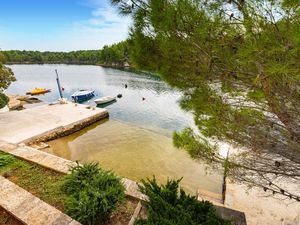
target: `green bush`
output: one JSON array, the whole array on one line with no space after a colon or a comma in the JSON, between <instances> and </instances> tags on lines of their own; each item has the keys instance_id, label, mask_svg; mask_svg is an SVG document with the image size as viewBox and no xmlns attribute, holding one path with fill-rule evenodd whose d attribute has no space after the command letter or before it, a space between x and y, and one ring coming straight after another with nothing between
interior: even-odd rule
<instances>
[{"instance_id":1,"label":"green bush","mask_svg":"<svg viewBox=\"0 0 300 225\"><path fill-rule=\"evenodd\" d=\"M113 172L104 170L99 167L98 163L90 163L83 165L78 165L71 170L71 174L67 175L63 183L61 188L67 195L65 203L65 210L67 214L81 223L90 225L100 221L104 221L108 219L112 212L116 210L118 206L125 198L125 189L120 180Z\"/></svg>"},{"instance_id":2,"label":"green bush","mask_svg":"<svg viewBox=\"0 0 300 225\"><path fill-rule=\"evenodd\" d=\"M140 191L145 194L149 197L149 202L144 203L148 211L148 218L145 220L141 219L136 222L137 225L210 225L229 224L231 223L222 221L216 216L214 207L210 202L206 201L199 201L193 196L188 195L181 189L179 191L179 184L181 180L168 180L167 185L158 185L154 177L153 179L142 180L142 185L140 185Z\"/></svg>"},{"instance_id":3,"label":"green bush","mask_svg":"<svg viewBox=\"0 0 300 225\"><path fill-rule=\"evenodd\" d=\"M9 101L9 98L4 94L0 92L0 109L6 106Z\"/></svg>"}]
</instances>

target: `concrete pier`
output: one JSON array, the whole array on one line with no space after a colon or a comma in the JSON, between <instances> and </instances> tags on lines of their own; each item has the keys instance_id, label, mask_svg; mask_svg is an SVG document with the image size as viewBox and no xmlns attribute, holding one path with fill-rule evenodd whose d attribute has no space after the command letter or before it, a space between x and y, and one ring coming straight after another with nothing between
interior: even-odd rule
<instances>
[{"instance_id":1,"label":"concrete pier","mask_svg":"<svg viewBox=\"0 0 300 225\"><path fill-rule=\"evenodd\" d=\"M27 143L45 141L68 135L104 118L108 117L108 113L106 109L96 108L92 108L86 105L76 104L69 102L66 104L44 105L33 108L20 111L13 111L2 113L0 115L0 140L15 144L22 143Z\"/></svg>"}]
</instances>

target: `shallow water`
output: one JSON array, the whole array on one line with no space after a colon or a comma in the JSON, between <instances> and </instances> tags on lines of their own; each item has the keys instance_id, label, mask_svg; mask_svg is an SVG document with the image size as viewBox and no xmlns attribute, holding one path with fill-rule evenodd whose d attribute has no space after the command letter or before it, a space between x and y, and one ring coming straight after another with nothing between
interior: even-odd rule
<instances>
[{"instance_id":1,"label":"shallow water","mask_svg":"<svg viewBox=\"0 0 300 225\"><path fill-rule=\"evenodd\" d=\"M102 166L108 169L112 169L119 175L138 181L143 178L155 176L159 182L164 182L169 178L178 179L183 177L182 186L189 192L194 194L198 188L208 189L214 192L220 192L221 177L217 174L206 174L205 169L201 164L191 159L186 152L175 148L172 144L172 139L159 133L156 133L150 130L114 120L107 120L69 136L50 142L51 148L46 151L62 157L73 160L79 160L84 162L98 160Z\"/></svg>"},{"instance_id":2,"label":"shallow water","mask_svg":"<svg viewBox=\"0 0 300 225\"><path fill-rule=\"evenodd\" d=\"M80 88L91 88L96 91L97 97L107 95L116 95L121 92L123 97L113 104L106 107L110 115L110 119L102 121L69 136L50 142L51 147L47 152L72 160L79 160L84 162L98 160L104 168L114 170L118 175L130 178L137 181L155 175L159 182L164 182L168 178L178 179L183 177L182 186L189 192L194 194L198 188L206 189L217 193L221 192L222 177L219 171L207 174L204 167L201 163L191 159L187 153L174 147L172 143L171 135L174 130L180 130L187 126L193 126L193 116L181 110L178 103L181 93L172 89L157 77L148 75L142 75L94 66L41 65L11 65L18 80L8 89L7 93L18 94L23 94L27 91L37 87L52 88L52 92L40 97L44 101L55 101L58 97L54 69L58 69L62 85L65 89L64 94L68 98L73 92ZM94 105L93 101L84 103ZM123 87L127 84L128 88ZM141 100L144 96L145 101Z\"/></svg>"}]
</instances>

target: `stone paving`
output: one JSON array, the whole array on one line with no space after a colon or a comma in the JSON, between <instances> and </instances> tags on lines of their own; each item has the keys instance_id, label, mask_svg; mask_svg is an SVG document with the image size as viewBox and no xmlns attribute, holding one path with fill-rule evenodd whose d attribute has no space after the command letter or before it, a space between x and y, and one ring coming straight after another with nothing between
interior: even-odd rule
<instances>
[{"instance_id":1,"label":"stone paving","mask_svg":"<svg viewBox=\"0 0 300 225\"><path fill-rule=\"evenodd\" d=\"M7 144L3 142L0 141L0 150L11 154L19 158L25 159L27 161L35 163L47 168L54 170L61 173L68 173L70 168L71 167L76 165L76 163L50 154L45 152L40 151L30 147L21 145L21 146L11 144Z\"/></svg>"},{"instance_id":2,"label":"stone paving","mask_svg":"<svg viewBox=\"0 0 300 225\"><path fill-rule=\"evenodd\" d=\"M43 224L79 224L75 221L68 221L66 215L63 214L59 216L58 215L52 216L53 207L45 203L41 203L41 200L36 200L34 196L13 184L7 180L4 180L7 182L2 182L4 178L0 178L0 205L19 219L26 222L26 224L30 224L35 225L42 224L41 221L47 221ZM31 147L26 146L23 144L18 145L0 141L0 150L11 154L19 158L38 164L42 166L56 171L65 174L69 173L70 166L76 166L75 162L58 157L45 152L40 151ZM198 189L198 200L211 200L214 202L217 212L222 218L231 219L236 219L238 225L244 225L246 222L244 213L225 207L221 202L221 196L213 194L208 195L204 190ZM131 180L123 177L122 182L126 189L126 195L142 201L146 201L149 199L139 191L137 182ZM28 210L34 208L43 210L45 214L39 215L37 210ZM25 208L26 202L30 202L31 207ZM34 218L42 218L35 223ZM23 211L18 208L25 207ZM22 200L24 206L20 205ZM47 209L46 205L51 208ZM42 208L46 206L46 210ZM16 208L17 212L13 212ZM63 222L60 222L60 217ZM26 213L27 210L28 216Z\"/></svg>"},{"instance_id":3,"label":"stone paving","mask_svg":"<svg viewBox=\"0 0 300 225\"><path fill-rule=\"evenodd\" d=\"M226 190L225 206L238 209L246 213L247 223L249 225L300 225L300 203L289 199L290 198L282 198L279 196L268 196L269 194L264 192L264 190L258 188L254 188L250 189L245 185L232 182L228 179L227 181Z\"/></svg>"},{"instance_id":4,"label":"stone paving","mask_svg":"<svg viewBox=\"0 0 300 225\"><path fill-rule=\"evenodd\" d=\"M207 190L201 189L199 188L197 191L197 196L199 201L205 200L203 201L210 201L215 203L213 204L223 205L223 203L222 194L214 193Z\"/></svg>"},{"instance_id":5,"label":"stone paving","mask_svg":"<svg viewBox=\"0 0 300 225\"><path fill-rule=\"evenodd\" d=\"M19 158L38 164L42 166L56 171L65 174L69 173L69 168L76 165L75 162L58 157L45 152L40 151L28 146L20 145L9 144L0 140L0 150L11 154ZM142 200L146 200L147 197L138 191L138 186L136 182L126 178L123 178L122 181L126 189L126 195L127 195L136 199Z\"/></svg>"},{"instance_id":6,"label":"stone paving","mask_svg":"<svg viewBox=\"0 0 300 225\"><path fill-rule=\"evenodd\" d=\"M30 225L70 225L78 225L80 224L51 206L4 178L0 176L0 205L18 219L24 223ZM68 174L71 166L75 166L76 163L35 149L22 144L16 145L7 143L3 141L0 141L0 150L11 154L19 158L32 162L61 173ZM139 200L147 200L146 196L139 192L137 183L129 179L123 178L122 181L126 189L126 195Z\"/></svg>"},{"instance_id":7,"label":"stone paving","mask_svg":"<svg viewBox=\"0 0 300 225\"><path fill-rule=\"evenodd\" d=\"M0 176L0 205L6 210L19 220L25 224L32 225L81 225L79 223L68 216L64 214L55 208L46 203L41 200L3 177Z\"/></svg>"},{"instance_id":8,"label":"stone paving","mask_svg":"<svg viewBox=\"0 0 300 225\"><path fill-rule=\"evenodd\" d=\"M32 141L37 138L47 136L55 138L57 136L62 133L66 135L76 131L98 120L108 117L108 113L106 109L95 108L91 108L84 105L67 102L67 104L44 105L35 107L34 108L18 111L11 111L0 114L0 140L15 144Z\"/></svg>"}]
</instances>

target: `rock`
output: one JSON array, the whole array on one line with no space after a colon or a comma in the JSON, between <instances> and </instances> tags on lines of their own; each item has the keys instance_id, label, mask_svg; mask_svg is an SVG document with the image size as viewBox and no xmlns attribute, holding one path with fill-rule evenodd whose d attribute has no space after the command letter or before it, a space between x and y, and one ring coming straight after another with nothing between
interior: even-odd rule
<instances>
[{"instance_id":1,"label":"rock","mask_svg":"<svg viewBox=\"0 0 300 225\"><path fill-rule=\"evenodd\" d=\"M34 97L31 97L27 95L10 95L9 98L8 108L11 110L20 110L25 109L24 106L26 104L31 104L43 102L39 99Z\"/></svg>"},{"instance_id":2,"label":"rock","mask_svg":"<svg viewBox=\"0 0 300 225\"><path fill-rule=\"evenodd\" d=\"M39 142L37 143L31 144L30 147L40 150L51 147L46 143L44 142Z\"/></svg>"},{"instance_id":3,"label":"rock","mask_svg":"<svg viewBox=\"0 0 300 225\"><path fill-rule=\"evenodd\" d=\"M9 96L8 108L11 110L20 110L24 109L23 105L21 101L17 99L17 96L10 95L12 96Z\"/></svg>"},{"instance_id":4,"label":"rock","mask_svg":"<svg viewBox=\"0 0 300 225\"><path fill-rule=\"evenodd\" d=\"M26 101L26 99L31 98L27 95L22 95L20 96L18 95L17 94L16 99L22 101Z\"/></svg>"},{"instance_id":5,"label":"rock","mask_svg":"<svg viewBox=\"0 0 300 225\"><path fill-rule=\"evenodd\" d=\"M30 104L43 102L39 99L34 97L30 97L24 100L24 101Z\"/></svg>"}]
</instances>

